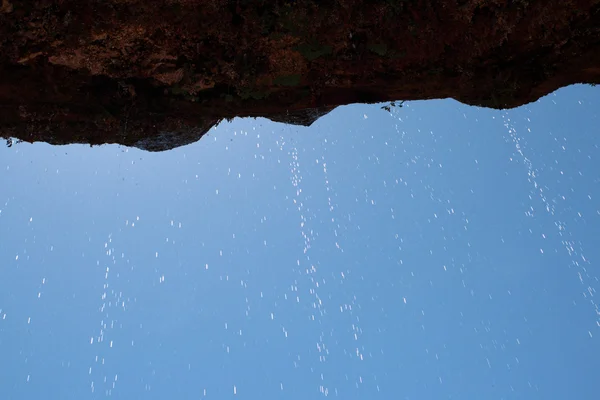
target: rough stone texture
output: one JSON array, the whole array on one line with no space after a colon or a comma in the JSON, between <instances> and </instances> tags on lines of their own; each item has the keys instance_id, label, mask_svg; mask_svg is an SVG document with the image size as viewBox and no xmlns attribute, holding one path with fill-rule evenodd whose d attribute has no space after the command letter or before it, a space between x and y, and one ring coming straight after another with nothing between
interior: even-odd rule
<instances>
[{"instance_id":1,"label":"rough stone texture","mask_svg":"<svg viewBox=\"0 0 600 400\"><path fill-rule=\"evenodd\" d=\"M164 150L196 141L219 120L239 116L262 116L279 121L306 125L338 105L360 102L375 102L452 97L464 103L499 108L517 106L535 100L563 86L577 82L600 83L600 0L152 0L0 0L0 137L55 143L119 143L155 151Z\"/></svg>"}]
</instances>

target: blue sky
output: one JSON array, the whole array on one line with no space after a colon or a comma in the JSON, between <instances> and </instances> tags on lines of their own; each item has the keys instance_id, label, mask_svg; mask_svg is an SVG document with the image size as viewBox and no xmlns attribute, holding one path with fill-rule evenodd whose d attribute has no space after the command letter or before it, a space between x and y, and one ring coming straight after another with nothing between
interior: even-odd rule
<instances>
[{"instance_id":1,"label":"blue sky","mask_svg":"<svg viewBox=\"0 0 600 400\"><path fill-rule=\"evenodd\" d=\"M220 124L198 143L159 154L112 145L96 147L22 144L0 150L0 398L116 399L301 399L327 397L346 399L548 399L591 398L596 395L600 330L595 295L600 254L600 136L600 90L580 85L566 88L519 109L501 111L469 107L452 100L411 102L389 114L377 105L354 105L338 108L308 128L283 125L263 119L238 119Z\"/></svg>"}]
</instances>

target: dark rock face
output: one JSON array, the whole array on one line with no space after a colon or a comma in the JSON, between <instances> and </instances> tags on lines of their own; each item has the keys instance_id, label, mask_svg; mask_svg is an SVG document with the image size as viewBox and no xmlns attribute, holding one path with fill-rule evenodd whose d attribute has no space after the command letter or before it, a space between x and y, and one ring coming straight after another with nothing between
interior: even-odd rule
<instances>
[{"instance_id":1,"label":"dark rock face","mask_svg":"<svg viewBox=\"0 0 600 400\"><path fill-rule=\"evenodd\" d=\"M119 143L155 151L165 150L198 140L210 127L226 117L262 116L281 122L308 124L338 105L361 102L375 102L452 97L464 103L499 108L521 106L570 83L600 83L600 0L131 0L0 0L0 136L30 141L43 141L56 144L77 143Z\"/></svg>"}]
</instances>

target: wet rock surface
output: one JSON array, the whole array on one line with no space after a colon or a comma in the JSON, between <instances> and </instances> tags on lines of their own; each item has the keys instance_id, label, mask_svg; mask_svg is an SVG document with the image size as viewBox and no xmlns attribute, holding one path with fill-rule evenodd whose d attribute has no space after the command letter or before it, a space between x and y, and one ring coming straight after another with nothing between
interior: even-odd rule
<instances>
[{"instance_id":1,"label":"wet rock surface","mask_svg":"<svg viewBox=\"0 0 600 400\"><path fill-rule=\"evenodd\" d=\"M0 0L0 137L57 144L78 143L118 143L158 152L196 141L223 118L264 116L275 121L307 125L339 105L450 97L468 104L499 108L521 106L570 83L600 83L600 0L378 0L160 0L156 1L136 0Z\"/></svg>"}]
</instances>

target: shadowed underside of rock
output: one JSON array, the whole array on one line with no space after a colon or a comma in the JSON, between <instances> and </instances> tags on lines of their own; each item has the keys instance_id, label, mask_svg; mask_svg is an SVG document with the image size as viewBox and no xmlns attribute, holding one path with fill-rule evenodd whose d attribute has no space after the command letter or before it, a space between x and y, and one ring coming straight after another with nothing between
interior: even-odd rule
<instances>
[{"instance_id":1,"label":"shadowed underside of rock","mask_svg":"<svg viewBox=\"0 0 600 400\"><path fill-rule=\"evenodd\" d=\"M451 97L468 104L499 108L520 106L571 83L600 83L600 0L251 0L0 0L0 136L30 141L42 141L55 144L80 143L118 143L154 151L165 150L196 141L218 121L237 116L263 116L276 121L307 125L337 105Z\"/></svg>"}]
</instances>

